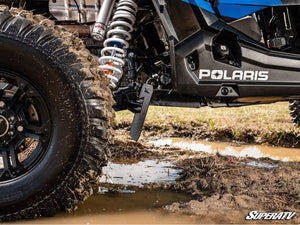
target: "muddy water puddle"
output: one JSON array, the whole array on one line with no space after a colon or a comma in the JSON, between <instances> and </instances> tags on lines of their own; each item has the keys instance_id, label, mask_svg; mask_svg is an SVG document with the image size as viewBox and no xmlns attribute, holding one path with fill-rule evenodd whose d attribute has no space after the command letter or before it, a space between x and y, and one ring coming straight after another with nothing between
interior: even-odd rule
<instances>
[{"instance_id":1,"label":"muddy water puddle","mask_svg":"<svg viewBox=\"0 0 300 225\"><path fill-rule=\"evenodd\" d=\"M229 143L216 142L212 143L213 142L199 141L192 141L188 139L184 138L169 138L165 139L151 141L149 143L157 147L169 147L167 146L179 148L185 150L190 150L196 152L203 152L211 154L216 154L218 153L224 156L245 157L250 157L258 159L267 157L274 160L289 161L293 162L300 161L300 149L292 148L285 148L268 146L256 145L247 145L233 146Z\"/></svg>"},{"instance_id":2,"label":"muddy water puddle","mask_svg":"<svg viewBox=\"0 0 300 225\"><path fill-rule=\"evenodd\" d=\"M201 223L200 217L184 215L173 213L169 213L162 209L163 206L170 204L176 201L183 202L188 202L191 198L185 194L170 191L152 190L144 190L137 188L131 187L135 194L129 193L109 192L104 194L100 193L95 194L84 203L79 205L79 209L72 214L62 213L52 218L41 218L36 220L22 221L22 224L127 224L125 223L134 224L172 224Z\"/></svg>"},{"instance_id":3,"label":"muddy water puddle","mask_svg":"<svg viewBox=\"0 0 300 225\"><path fill-rule=\"evenodd\" d=\"M103 168L103 173L104 175L100 178L100 182L103 183L117 184L127 186L136 186L141 187L145 184L154 183L166 182L173 183L179 175L180 170L175 167L174 162L169 161L155 160L146 160L133 164L120 164L109 162L107 166Z\"/></svg>"},{"instance_id":4,"label":"muddy water puddle","mask_svg":"<svg viewBox=\"0 0 300 225\"><path fill-rule=\"evenodd\" d=\"M22 221L22 224L114 224L187 224L200 223L200 218L196 216L183 215L178 213L170 213L163 209L164 206L177 202L188 202L193 198L185 193L176 192L169 190L148 190L140 188L145 184L157 182L164 182L173 183L181 170L175 168L174 162L161 160L145 160L137 163L127 164L120 164L109 162L107 166L103 168L103 174L100 180L101 185L97 189L95 194L82 204L80 203L78 210L72 214L62 213L52 218L40 218L36 220Z\"/></svg>"},{"instance_id":5,"label":"muddy water puddle","mask_svg":"<svg viewBox=\"0 0 300 225\"><path fill-rule=\"evenodd\" d=\"M211 154L219 154L228 156L261 158L268 157L275 160L292 161L300 161L300 150L296 149L280 148L265 146L248 145L234 146L228 143L214 143L202 141L201 142L180 138L168 138L166 139L152 141L145 144L155 151L173 151L172 148L179 148L187 152L180 156L176 153L169 158L167 154L160 159L142 160L135 163L126 164L118 162L118 160L110 161L107 166L103 168L103 175L100 179L101 185L95 190L95 194L87 200L84 204L80 203L77 211L71 214L61 213L52 218L41 218L34 220L22 221L21 224L196 224L224 222L221 215L216 218L213 212L209 215L204 214L194 215L181 214L181 211L172 210L168 211L164 209L165 206L175 204L187 203L193 198L189 195L171 190L142 189L143 185L154 183L174 183L182 171L175 166L178 160L199 155L203 152ZM259 160L249 160L241 163L255 167L273 168L277 165ZM239 218L244 218L247 212L239 213ZM228 207L222 205L219 211L223 211ZM153 148L153 145L162 148ZM232 220L228 219L227 222Z\"/></svg>"}]
</instances>

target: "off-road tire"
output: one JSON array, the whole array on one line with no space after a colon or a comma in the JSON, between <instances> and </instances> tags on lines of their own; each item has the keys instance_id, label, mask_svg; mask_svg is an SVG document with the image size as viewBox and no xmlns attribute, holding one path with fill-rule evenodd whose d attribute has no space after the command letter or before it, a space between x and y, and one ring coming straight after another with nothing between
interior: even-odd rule
<instances>
[{"instance_id":1,"label":"off-road tire","mask_svg":"<svg viewBox=\"0 0 300 225\"><path fill-rule=\"evenodd\" d=\"M300 101L296 100L294 101L290 101L289 110L290 108L290 115L292 118L292 122L294 123L295 127L299 127L300 125Z\"/></svg>"},{"instance_id":2,"label":"off-road tire","mask_svg":"<svg viewBox=\"0 0 300 225\"><path fill-rule=\"evenodd\" d=\"M2 51L6 51L7 60L0 62L0 68L14 64L15 70L37 85L45 96L45 101L49 102L50 113L56 122L53 126L53 132L51 142L44 157L40 161L32 170L18 178L4 182L0 182L0 221L7 221L32 218L43 216L51 216L62 210L72 213L77 207L78 201L83 201L93 193L93 185L97 182L103 166L106 164L108 154L107 145L111 136L110 128L114 118L112 107L114 103L108 81L98 66L97 60L86 50L82 40L60 27L54 25L52 21L28 11L0 6L0 60L6 57ZM36 74L25 73L21 71L30 71L30 67L36 67Z\"/></svg>"}]
</instances>

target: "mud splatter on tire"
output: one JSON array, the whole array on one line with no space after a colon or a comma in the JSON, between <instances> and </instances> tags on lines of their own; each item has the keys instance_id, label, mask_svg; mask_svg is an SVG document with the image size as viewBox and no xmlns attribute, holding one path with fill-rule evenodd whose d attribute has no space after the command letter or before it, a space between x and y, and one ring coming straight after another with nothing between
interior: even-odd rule
<instances>
[{"instance_id":1,"label":"mud splatter on tire","mask_svg":"<svg viewBox=\"0 0 300 225\"><path fill-rule=\"evenodd\" d=\"M109 152L107 144L112 137L111 127L114 120L114 112L112 108L114 103L108 81L98 66L98 61L86 50L82 40L58 26L54 26L54 22L44 17L25 10L0 6L0 38L10 40L36 52L47 59L48 63L59 72L56 76L58 93L66 93L66 96L57 94L55 90L51 90L53 97L67 104L70 98L76 99L75 104L80 110L71 112L63 108L59 109L65 115L72 115L72 122L81 127L79 145L69 153L69 160L65 161L60 160L60 155L50 158L57 166L52 170L57 170L58 177L49 177L48 181L42 184L27 183L25 178L23 182L23 192L18 192L22 200L9 204L0 205L0 221L8 221L33 218L41 216L51 216L62 210L72 213L77 207L78 201L85 201L93 192L93 186L98 180L102 168L106 163ZM30 189L36 186L39 186L35 194L26 196L26 189ZM57 140L62 143L70 136L76 135L71 131L64 136ZM0 197L4 193L6 186L0 182ZM56 151L63 153L72 144L65 142L66 149L60 149ZM67 84L64 90L60 90L59 82ZM44 179L49 174L38 174ZM17 199L15 197L5 196L9 202L12 198ZM45 76L41 71L37 71L41 76ZM67 93L73 93L70 97Z\"/></svg>"}]
</instances>

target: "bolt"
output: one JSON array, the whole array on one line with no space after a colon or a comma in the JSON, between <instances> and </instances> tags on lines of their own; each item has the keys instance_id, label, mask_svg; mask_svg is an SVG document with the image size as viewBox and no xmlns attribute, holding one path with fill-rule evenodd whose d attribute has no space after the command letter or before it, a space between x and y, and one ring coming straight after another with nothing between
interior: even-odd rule
<instances>
[{"instance_id":1,"label":"bolt","mask_svg":"<svg viewBox=\"0 0 300 225\"><path fill-rule=\"evenodd\" d=\"M11 131L7 133L11 136L15 135L14 134L14 133L15 132Z\"/></svg>"},{"instance_id":2,"label":"bolt","mask_svg":"<svg viewBox=\"0 0 300 225\"><path fill-rule=\"evenodd\" d=\"M0 108L6 107L5 106L5 102L1 101L0 102Z\"/></svg>"},{"instance_id":3,"label":"bolt","mask_svg":"<svg viewBox=\"0 0 300 225\"><path fill-rule=\"evenodd\" d=\"M23 126L18 126L17 128L18 132L22 132L24 130Z\"/></svg>"},{"instance_id":4,"label":"bolt","mask_svg":"<svg viewBox=\"0 0 300 225\"><path fill-rule=\"evenodd\" d=\"M229 93L229 89L227 88L222 88L221 93L223 94L221 95L227 96Z\"/></svg>"},{"instance_id":5,"label":"bolt","mask_svg":"<svg viewBox=\"0 0 300 225\"><path fill-rule=\"evenodd\" d=\"M15 118L16 117L12 116L8 119L11 121L15 120Z\"/></svg>"},{"instance_id":6,"label":"bolt","mask_svg":"<svg viewBox=\"0 0 300 225\"><path fill-rule=\"evenodd\" d=\"M195 70L196 68L195 64L194 63L190 64L190 66L191 70Z\"/></svg>"}]
</instances>

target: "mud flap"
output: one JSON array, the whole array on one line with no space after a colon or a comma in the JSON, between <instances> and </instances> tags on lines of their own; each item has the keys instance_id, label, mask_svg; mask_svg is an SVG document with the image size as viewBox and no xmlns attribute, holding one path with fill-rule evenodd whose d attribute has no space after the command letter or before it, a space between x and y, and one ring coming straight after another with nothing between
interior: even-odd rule
<instances>
[{"instance_id":1,"label":"mud flap","mask_svg":"<svg viewBox=\"0 0 300 225\"><path fill-rule=\"evenodd\" d=\"M133 140L138 141L139 138L142 131L142 129L146 116L150 103L152 97L153 91L153 86L148 84L144 84L141 91L140 95L140 99L144 102L142 102L142 106L140 112L136 113L135 114L132 124L130 132L130 135Z\"/></svg>"}]
</instances>

